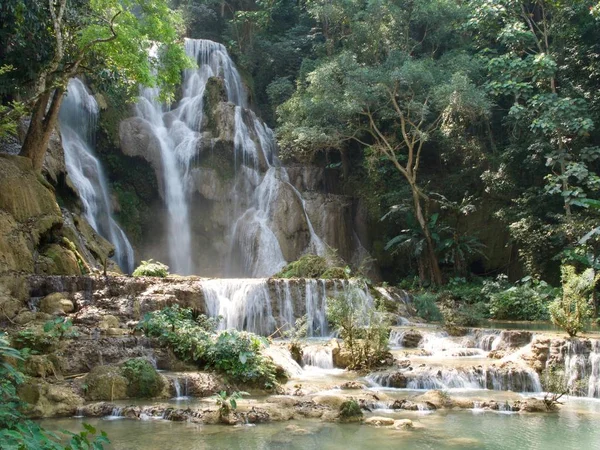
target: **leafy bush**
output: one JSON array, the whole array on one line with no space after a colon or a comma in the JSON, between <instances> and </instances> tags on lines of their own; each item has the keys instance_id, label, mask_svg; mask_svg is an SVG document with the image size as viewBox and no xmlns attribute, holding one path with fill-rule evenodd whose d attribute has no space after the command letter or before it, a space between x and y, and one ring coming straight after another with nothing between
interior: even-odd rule
<instances>
[{"instance_id":1,"label":"leafy bush","mask_svg":"<svg viewBox=\"0 0 600 450\"><path fill-rule=\"evenodd\" d=\"M381 364L388 354L388 341L390 329L389 319L382 309L377 309L368 303L362 291L356 288L350 290L347 294L343 294L327 299L327 318L339 334L350 354L351 361L349 367L353 369L373 368Z\"/></svg>"},{"instance_id":2,"label":"leafy bush","mask_svg":"<svg viewBox=\"0 0 600 450\"><path fill-rule=\"evenodd\" d=\"M140 398L150 398L158 396L162 390L164 386L163 380L154 367L146 360L142 358L137 358L126 361L123 365L122 370L123 374L128 381L127 394L129 397Z\"/></svg>"},{"instance_id":3,"label":"leafy bush","mask_svg":"<svg viewBox=\"0 0 600 450\"><path fill-rule=\"evenodd\" d=\"M34 450L43 449L52 450L75 449L87 449L102 450L105 444L110 443L104 431L98 436L95 428L87 424L83 424L84 430L77 434L69 432L63 432L69 439L66 448L64 440L58 435L42 428L39 424L24 417L22 412L24 404L17 395L17 386L24 381L24 375L10 364L24 360L20 351L9 346L6 335L0 333L0 448L5 449Z\"/></svg>"},{"instance_id":4,"label":"leafy bush","mask_svg":"<svg viewBox=\"0 0 600 450\"><path fill-rule=\"evenodd\" d=\"M297 260L290 263L274 276L276 278L320 278L329 268L327 260L323 257L312 254L306 254Z\"/></svg>"},{"instance_id":5,"label":"leafy bush","mask_svg":"<svg viewBox=\"0 0 600 450\"><path fill-rule=\"evenodd\" d=\"M489 308L491 316L495 319L508 320L545 320L549 319L548 310L549 303L556 295L557 290L543 281L526 278L516 285L508 288L491 294Z\"/></svg>"},{"instance_id":6,"label":"leafy bush","mask_svg":"<svg viewBox=\"0 0 600 450\"><path fill-rule=\"evenodd\" d=\"M146 261L142 261L140 265L135 269L132 275L136 277L142 276L157 277L165 277L169 275L168 271L169 267L166 265L157 261L150 260Z\"/></svg>"},{"instance_id":7,"label":"leafy bush","mask_svg":"<svg viewBox=\"0 0 600 450\"><path fill-rule=\"evenodd\" d=\"M549 307L552 322L563 329L572 337L585 329L591 315L590 298L600 275L595 275L594 271L591 267L580 274L577 274L574 267L569 265L563 265L561 268L563 293L561 297L556 298Z\"/></svg>"},{"instance_id":8,"label":"leafy bush","mask_svg":"<svg viewBox=\"0 0 600 450\"><path fill-rule=\"evenodd\" d=\"M358 419L362 417L363 413L357 401L353 399L342 402L340 406L340 418L347 420L350 419Z\"/></svg>"},{"instance_id":9,"label":"leafy bush","mask_svg":"<svg viewBox=\"0 0 600 450\"><path fill-rule=\"evenodd\" d=\"M251 333L229 330L217 333L218 320L201 315L195 317L192 310L175 305L159 311L148 313L138 325L148 336L157 337L163 345L168 345L181 360L192 362L200 366L215 370L226 375L233 382L239 382L271 388L276 384L276 368L270 359L261 354L261 350L267 344L265 339Z\"/></svg>"},{"instance_id":10,"label":"leafy bush","mask_svg":"<svg viewBox=\"0 0 600 450\"><path fill-rule=\"evenodd\" d=\"M425 293L418 294L413 297L413 303L416 310L418 316L427 321L441 321L443 318L439 308L436 303L437 299L437 295L430 292L423 292Z\"/></svg>"},{"instance_id":11,"label":"leafy bush","mask_svg":"<svg viewBox=\"0 0 600 450\"><path fill-rule=\"evenodd\" d=\"M246 392L240 391L235 391L228 395L226 391L221 391L211 398L215 399L216 404L219 408L219 413L221 417L226 416L232 411L235 411L237 408L237 400L241 399L243 396L250 395Z\"/></svg>"},{"instance_id":12,"label":"leafy bush","mask_svg":"<svg viewBox=\"0 0 600 450\"><path fill-rule=\"evenodd\" d=\"M61 339L73 338L79 335L74 328L71 320L61 317L47 321L44 323L43 328L31 327L26 328L16 333L12 338L12 344L17 349L28 349L34 354L43 354L48 353L54 350Z\"/></svg>"}]
</instances>

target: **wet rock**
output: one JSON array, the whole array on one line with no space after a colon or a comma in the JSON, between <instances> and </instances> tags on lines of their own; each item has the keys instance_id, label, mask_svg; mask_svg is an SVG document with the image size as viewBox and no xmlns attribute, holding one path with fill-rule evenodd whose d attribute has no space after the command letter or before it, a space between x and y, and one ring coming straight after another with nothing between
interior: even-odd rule
<instances>
[{"instance_id":1,"label":"wet rock","mask_svg":"<svg viewBox=\"0 0 600 450\"><path fill-rule=\"evenodd\" d=\"M311 432L294 424L289 424L291 425L286 426L285 430L295 435L306 435L311 434Z\"/></svg>"},{"instance_id":2,"label":"wet rock","mask_svg":"<svg viewBox=\"0 0 600 450\"><path fill-rule=\"evenodd\" d=\"M395 422L393 418L387 417L374 416L368 418L364 421L366 425L381 426L389 426L394 425L394 421Z\"/></svg>"},{"instance_id":3,"label":"wet rock","mask_svg":"<svg viewBox=\"0 0 600 450\"><path fill-rule=\"evenodd\" d=\"M409 419L401 419L393 422L394 428L403 430L407 430L414 429L415 427L413 421Z\"/></svg>"},{"instance_id":4,"label":"wet rock","mask_svg":"<svg viewBox=\"0 0 600 450\"><path fill-rule=\"evenodd\" d=\"M40 302L40 311L49 314L66 314L70 313L74 311L74 306L72 301L66 298L63 294L59 293L56 293L45 296Z\"/></svg>"},{"instance_id":5,"label":"wet rock","mask_svg":"<svg viewBox=\"0 0 600 450\"><path fill-rule=\"evenodd\" d=\"M431 390L415 398L416 402L421 402L433 405L436 409L445 408L443 407L450 408L453 404L452 398L449 397L447 393L439 390Z\"/></svg>"},{"instance_id":6,"label":"wet rock","mask_svg":"<svg viewBox=\"0 0 600 450\"><path fill-rule=\"evenodd\" d=\"M495 359L501 359L505 357L506 356L506 352L502 350L493 350L488 353L488 358Z\"/></svg>"},{"instance_id":7,"label":"wet rock","mask_svg":"<svg viewBox=\"0 0 600 450\"><path fill-rule=\"evenodd\" d=\"M54 385L41 380L30 379L23 384L19 386L18 391L19 397L27 404L25 412L29 417L35 418L72 416L84 403L83 399L70 388L66 386Z\"/></svg>"},{"instance_id":8,"label":"wet rock","mask_svg":"<svg viewBox=\"0 0 600 450\"><path fill-rule=\"evenodd\" d=\"M339 368L348 368L351 364L351 355L349 351L339 346L334 346L332 349L332 356L334 367Z\"/></svg>"},{"instance_id":9,"label":"wet rock","mask_svg":"<svg viewBox=\"0 0 600 450\"><path fill-rule=\"evenodd\" d=\"M531 412L547 412L551 411L551 410L544 401L545 400L530 398L526 400L521 402L515 402L515 406L519 408L520 411Z\"/></svg>"},{"instance_id":10,"label":"wet rock","mask_svg":"<svg viewBox=\"0 0 600 450\"><path fill-rule=\"evenodd\" d=\"M393 409L410 410L414 411L419 410L436 410L437 408L435 404L431 402L427 401L418 403L408 400L404 399L402 400L397 400L392 403L390 407Z\"/></svg>"},{"instance_id":11,"label":"wet rock","mask_svg":"<svg viewBox=\"0 0 600 450\"><path fill-rule=\"evenodd\" d=\"M422 340L423 338L422 334L418 331L414 330L408 330L403 334L399 343L406 348L417 348Z\"/></svg>"},{"instance_id":12,"label":"wet rock","mask_svg":"<svg viewBox=\"0 0 600 450\"><path fill-rule=\"evenodd\" d=\"M127 399L128 380L123 375L120 368L115 366L97 366L85 377L84 382L86 387L85 392L86 399L94 401L103 400L112 400Z\"/></svg>"},{"instance_id":13,"label":"wet rock","mask_svg":"<svg viewBox=\"0 0 600 450\"><path fill-rule=\"evenodd\" d=\"M47 355L30 355L24 362L24 373L29 376L41 378L45 378L48 376L55 375L57 371L56 370L52 361Z\"/></svg>"},{"instance_id":14,"label":"wet rock","mask_svg":"<svg viewBox=\"0 0 600 450\"><path fill-rule=\"evenodd\" d=\"M500 341L496 349L501 350L513 350L524 346L530 343L532 339L532 334L530 331L518 330L503 330L500 335Z\"/></svg>"},{"instance_id":15,"label":"wet rock","mask_svg":"<svg viewBox=\"0 0 600 450\"><path fill-rule=\"evenodd\" d=\"M259 423L265 423L270 421L270 414L266 411L255 408L253 408L245 414L246 422L254 424Z\"/></svg>"},{"instance_id":16,"label":"wet rock","mask_svg":"<svg viewBox=\"0 0 600 450\"><path fill-rule=\"evenodd\" d=\"M363 383L356 381L349 381L340 385L340 389L345 390L358 390L365 389L365 385Z\"/></svg>"}]
</instances>

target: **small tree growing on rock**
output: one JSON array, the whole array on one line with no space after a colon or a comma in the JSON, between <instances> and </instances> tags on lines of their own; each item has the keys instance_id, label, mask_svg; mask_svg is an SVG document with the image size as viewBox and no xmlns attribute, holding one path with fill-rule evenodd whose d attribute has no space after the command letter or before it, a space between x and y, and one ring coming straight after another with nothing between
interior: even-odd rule
<instances>
[{"instance_id":1,"label":"small tree growing on rock","mask_svg":"<svg viewBox=\"0 0 600 450\"><path fill-rule=\"evenodd\" d=\"M553 301L549 307L552 322L567 332L571 338L583 331L591 315L590 299L596 284L600 276L595 274L594 270L590 268L579 274L576 273L575 267L568 265L563 265L561 269L562 275L562 296Z\"/></svg>"}]
</instances>

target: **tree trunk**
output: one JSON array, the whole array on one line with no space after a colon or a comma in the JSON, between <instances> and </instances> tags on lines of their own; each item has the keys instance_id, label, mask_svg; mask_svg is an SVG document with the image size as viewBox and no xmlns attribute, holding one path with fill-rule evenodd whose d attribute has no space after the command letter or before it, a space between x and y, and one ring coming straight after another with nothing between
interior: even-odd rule
<instances>
[{"instance_id":1,"label":"tree trunk","mask_svg":"<svg viewBox=\"0 0 600 450\"><path fill-rule=\"evenodd\" d=\"M57 88L52 95L50 92L43 93L34 105L33 112L28 130L21 150L20 155L31 159L34 170L40 172L42 168L45 154L47 149L50 138L58 120L58 115L64 94L64 88ZM52 97L49 108L48 103Z\"/></svg>"},{"instance_id":2,"label":"tree trunk","mask_svg":"<svg viewBox=\"0 0 600 450\"><path fill-rule=\"evenodd\" d=\"M432 237L422 210L418 189L415 185L411 183L411 187L416 217L418 222L425 237L427 245L427 257L431 275L431 282L436 285L442 285L442 277L438 262L437 255L436 256Z\"/></svg>"}]
</instances>

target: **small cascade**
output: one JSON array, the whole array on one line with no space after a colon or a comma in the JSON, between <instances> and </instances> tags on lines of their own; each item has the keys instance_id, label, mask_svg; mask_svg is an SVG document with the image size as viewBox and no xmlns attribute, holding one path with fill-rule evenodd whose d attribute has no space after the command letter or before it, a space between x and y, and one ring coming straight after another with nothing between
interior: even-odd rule
<instances>
[{"instance_id":1,"label":"small cascade","mask_svg":"<svg viewBox=\"0 0 600 450\"><path fill-rule=\"evenodd\" d=\"M84 412L83 407L77 407L75 414L73 417L74 418L83 418L84 416Z\"/></svg>"},{"instance_id":2,"label":"small cascade","mask_svg":"<svg viewBox=\"0 0 600 450\"><path fill-rule=\"evenodd\" d=\"M302 362L304 367L308 366L321 368L322 369L334 369L332 350L330 347L316 346L308 346L303 348L303 353Z\"/></svg>"},{"instance_id":3,"label":"small cascade","mask_svg":"<svg viewBox=\"0 0 600 450\"><path fill-rule=\"evenodd\" d=\"M186 377L183 378L183 386L179 377L174 377L173 380L173 387L175 391L175 395L174 400L186 400L189 398L188 393L188 378Z\"/></svg>"},{"instance_id":4,"label":"small cascade","mask_svg":"<svg viewBox=\"0 0 600 450\"><path fill-rule=\"evenodd\" d=\"M219 325L221 329L228 329L233 328L268 336L276 330L276 322L273 316L269 287L266 279L215 279L202 282L202 288L209 315L213 317L222 316L223 318Z\"/></svg>"},{"instance_id":5,"label":"small cascade","mask_svg":"<svg viewBox=\"0 0 600 450\"><path fill-rule=\"evenodd\" d=\"M328 296L341 295L353 295L358 307L366 310L373 302L366 283L356 280L336 280L308 279L302 280L257 278L255 279L214 279L202 281L201 285L204 296L207 312L210 317L224 317L219 326L223 329L235 328L267 336L275 333L280 336L294 326L296 318L307 316L307 336L312 337L329 337L328 321L326 315L326 305Z\"/></svg>"},{"instance_id":6,"label":"small cascade","mask_svg":"<svg viewBox=\"0 0 600 450\"><path fill-rule=\"evenodd\" d=\"M412 329L392 329L389 339L390 346L397 348L404 348L405 342L409 342L418 343L417 348L424 350L426 354L435 357L451 358L458 357L479 357L486 356L486 353L496 348L500 338L500 332L496 330L487 331L476 330L464 336L454 337L443 331L416 331ZM422 337L419 342L420 335Z\"/></svg>"},{"instance_id":7,"label":"small cascade","mask_svg":"<svg viewBox=\"0 0 600 450\"><path fill-rule=\"evenodd\" d=\"M594 339L574 339L566 342L566 353L564 357L564 365L569 385L572 386L577 384L578 388L575 394L581 396L585 396L595 398L600 398L600 340Z\"/></svg>"},{"instance_id":8,"label":"small cascade","mask_svg":"<svg viewBox=\"0 0 600 450\"><path fill-rule=\"evenodd\" d=\"M462 389L471 390L486 389L503 391L508 390L519 392L541 392L542 388L538 374L534 370L527 367L512 367L500 368L492 366L488 367L420 367L415 370L400 372L388 372L371 374L366 378L375 386L401 388L419 390L427 390L436 389L440 390L455 389Z\"/></svg>"},{"instance_id":9,"label":"small cascade","mask_svg":"<svg viewBox=\"0 0 600 450\"><path fill-rule=\"evenodd\" d=\"M112 410L110 415L103 418L106 420L115 420L122 419L123 417L122 412L122 408L120 407L114 407Z\"/></svg>"},{"instance_id":10,"label":"small cascade","mask_svg":"<svg viewBox=\"0 0 600 450\"><path fill-rule=\"evenodd\" d=\"M61 107L59 115L60 132L65 155L65 163L69 177L76 189L83 205L85 218L95 230L115 246L115 259L124 272L131 273L134 268L134 254L133 249L123 230L119 226L112 216L111 198L106 180L100 163L94 154L94 137L99 109L94 97L89 94L85 86L81 80L74 78L69 81L66 95Z\"/></svg>"}]
</instances>

